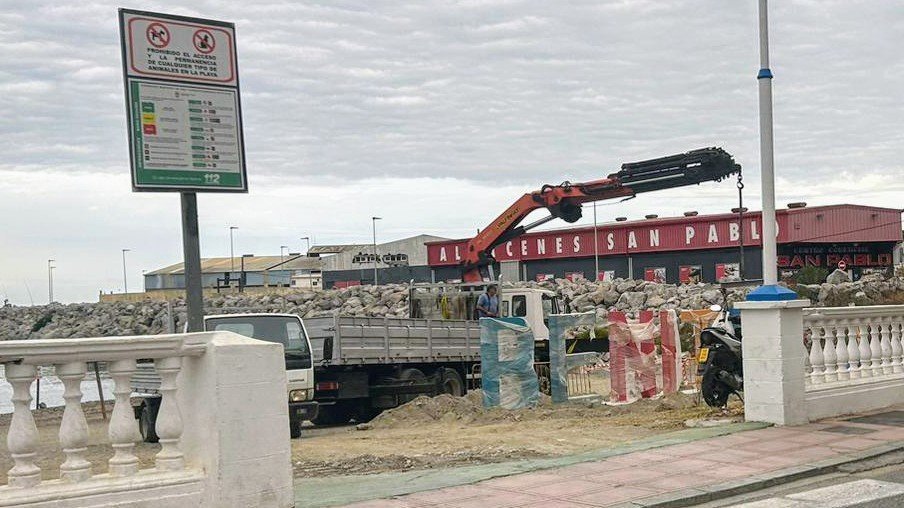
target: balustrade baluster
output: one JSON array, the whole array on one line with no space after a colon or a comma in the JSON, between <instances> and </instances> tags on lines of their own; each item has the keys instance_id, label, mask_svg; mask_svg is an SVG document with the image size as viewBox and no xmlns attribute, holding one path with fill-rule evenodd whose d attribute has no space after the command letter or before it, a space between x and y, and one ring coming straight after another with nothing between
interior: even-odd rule
<instances>
[{"instance_id":1,"label":"balustrade baluster","mask_svg":"<svg viewBox=\"0 0 904 508\"><path fill-rule=\"evenodd\" d=\"M868 378L874 376L871 367L871 350L869 342L869 333L865 319L859 319L859 339L860 365L859 372L861 378Z\"/></svg>"},{"instance_id":2,"label":"balustrade baluster","mask_svg":"<svg viewBox=\"0 0 904 508\"><path fill-rule=\"evenodd\" d=\"M823 350L824 366L825 366L824 377L826 382L832 382L838 380L837 371L837 360L835 350L835 341L834 331L829 324L825 324L822 328L822 338L824 342Z\"/></svg>"},{"instance_id":3,"label":"balustrade baluster","mask_svg":"<svg viewBox=\"0 0 904 508\"><path fill-rule=\"evenodd\" d=\"M833 320L831 323L836 339L835 346L835 350L837 366L837 376L839 380L846 380L850 379L846 337L846 327Z\"/></svg>"},{"instance_id":4,"label":"balustrade baluster","mask_svg":"<svg viewBox=\"0 0 904 508\"><path fill-rule=\"evenodd\" d=\"M132 359L110 362L108 369L110 374L114 381L114 391L115 403L108 429L108 436L114 450L114 455L109 461L109 471L112 476L128 476L134 474L138 471L138 459L133 452L135 444L141 438L130 402L131 386L131 378L136 370L136 361Z\"/></svg>"},{"instance_id":5,"label":"balustrade baluster","mask_svg":"<svg viewBox=\"0 0 904 508\"><path fill-rule=\"evenodd\" d=\"M30 407L31 400L30 387L36 376L37 371L36 366L7 363L5 367L5 377L12 386L13 390L12 399L14 410L7 437L7 446L15 465L7 473L9 487L32 487L38 485L41 480L41 469L35 464L35 460L38 441L38 431Z\"/></svg>"},{"instance_id":6,"label":"balustrade baluster","mask_svg":"<svg viewBox=\"0 0 904 508\"><path fill-rule=\"evenodd\" d=\"M86 362L73 362L56 365L56 373L64 385L64 391L65 407L59 432L60 443L66 458L60 467L61 479L76 482L87 480L91 475L91 464L85 458L88 440L88 424L81 405L82 394L80 386L86 375L87 369Z\"/></svg>"},{"instance_id":7,"label":"balustrade baluster","mask_svg":"<svg viewBox=\"0 0 904 508\"><path fill-rule=\"evenodd\" d=\"M892 337L891 341L892 355L892 365L894 373L904 373L904 346L902 346L901 323L898 321L894 321L891 326Z\"/></svg>"},{"instance_id":8,"label":"balustrade baluster","mask_svg":"<svg viewBox=\"0 0 904 508\"><path fill-rule=\"evenodd\" d=\"M860 379L860 355L857 338L857 326L850 320L843 320L846 335L847 337L847 348L849 367L849 375L850 379Z\"/></svg>"},{"instance_id":9,"label":"balustrade baluster","mask_svg":"<svg viewBox=\"0 0 904 508\"><path fill-rule=\"evenodd\" d=\"M811 325L810 330L810 335L811 341L809 355L809 362L811 366L811 372L809 378L812 384L824 383L825 379L824 375L825 369L824 363L823 348L821 340L821 336L819 332L820 328Z\"/></svg>"},{"instance_id":10,"label":"balustrade baluster","mask_svg":"<svg viewBox=\"0 0 904 508\"><path fill-rule=\"evenodd\" d=\"M160 390L162 398L156 422L156 430L162 450L156 455L156 468L163 470L180 470L184 468L184 458L179 446L183 428L181 416L176 397L176 379L181 368L181 357L169 357L155 360L155 367L162 380Z\"/></svg>"},{"instance_id":11,"label":"balustrade baluster","mask_svg":"<svg viewBox=\"0 0 904 508\"><path fill-rule=\"evenodd\" d=\"M870 339L871 361L871 365L873 376L879 376L883 375L882 364L882 352L880 342L881 341L879 331L879 319L874 317L870 324Z\"/></svg>"},{"instance_id":12,"label":"balustrade baluster","mask_svg":"<svg viewBox=\"0 0 904 508\"><path fill-rule=\"evenodd\" d=\"M890 336L891 317L881 319L881 338L880 342L881 358L881 366L883 375L888 375L893 373L892 362L892 354Z\"/></svg>"}]
</instances>

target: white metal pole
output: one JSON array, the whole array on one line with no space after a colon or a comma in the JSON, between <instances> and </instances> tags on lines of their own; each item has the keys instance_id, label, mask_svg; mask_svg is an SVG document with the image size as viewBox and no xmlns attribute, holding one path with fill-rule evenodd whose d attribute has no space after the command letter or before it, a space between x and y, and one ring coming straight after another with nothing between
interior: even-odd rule
<instances>
[{"instance_id":1,"label":"white metal pole","mask_svg":"<svg viewBox=\"0 0 904 508\"><path fill-rule=\"evenodd\" d=\"M765 286L776 285L778 280L777 273L777 257L775 213L774 165L773 146L772 75L769 64L768 27L767 0L759 0L760 55L760 70L758 76L759 94L762 204L762 236L763 282Z\"/></svg>"},{"instance_id":2,"label":"white metal pole","mask_svg":"<svg viewBox=\"0 0 904 508\"><path fill-rule=\"evenodd\" d=\"M381 219L378 217L372 217L373 241L374 263L374 285L377 286L378 284L378 274L377 263L378 255L377 251L376 232L376 221Z\"/></svg>"},{"instance_id":3,"label":"white metal pole","mask_svg":"<svg viewBox=\"0 0 904 508\"><path fill-rule=\"evenodd\" d=\"M122 260L123 268L124 290L124 294L128 294L127 278L126 257L126 252L130 252L130 249L122 249Z\"/></svg>"},{"instance_id":4,"label":"white metal pole","mask_svg":"<svg viewBox=\"0 0 904 508\"><path fill-rule=\"evenodd\" d=\"M599 276L600 270L599 266L598 243L597 215L597 204L593 203L594 239L594 251L595 271L594 280L599 282Z\"/></svg>"},{"instance_id":5,"label":"white metal pole","mask_svg":"<svg viewBox=\"0 0 904 508\"><path fill-rule=\"evenodd\" d=\"M235 226L229 226L230 238L230 280L233 274L231 273L235 271L234 260L234 244L233 231L239 228ZM229 283L231 287L231 279Z\"/></svg>"},{"instance_id":6,"label":"white metal pole","mask_svg":"<svg viewBox=\"0 0 904 508\"><path fill-rule=\"evenodd\" d=\"M48 304L52 304L54 299L53 294L53 280L52 271L54 268L51 264L56 260L50 259L48 261L48 289L49 299Z\"/></svg>"}]
</instances>

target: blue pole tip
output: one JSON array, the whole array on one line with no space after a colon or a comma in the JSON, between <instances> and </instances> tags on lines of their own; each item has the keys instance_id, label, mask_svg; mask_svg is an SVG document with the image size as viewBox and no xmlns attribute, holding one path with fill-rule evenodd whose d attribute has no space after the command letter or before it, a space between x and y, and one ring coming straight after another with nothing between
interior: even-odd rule
<instances>
[{"instance_id":1,"label":"blue pole tip","mask_svg":"<svg viewBox=\"0 0 904 508\"><path fill-rule=\"evenodd\" d=\"M762 68L761 70L760 68L758 75L757 74L757 79L772 79L773 75L770 69L768 68Z\"/></svg>"},{"instance_id":2,"label":"blue pole tip","mask_svg":"<svg viewBox=\"0 0 904 508\"><path fill-rule=\"evenodd\" d=\"M797 293L783 286L777 285L765 285L759 287L748 293L746 300L749 301L783 301L800 299Z\"/></svg>"}]
</instances>

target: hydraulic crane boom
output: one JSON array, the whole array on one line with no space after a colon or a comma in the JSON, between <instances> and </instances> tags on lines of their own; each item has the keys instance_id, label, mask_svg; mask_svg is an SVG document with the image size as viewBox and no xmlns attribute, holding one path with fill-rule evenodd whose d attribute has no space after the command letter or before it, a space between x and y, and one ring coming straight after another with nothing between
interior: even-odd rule
<instances>
[{"instance_id":1,"label":"hydraulic crane boom","mask_svg":"<svg viewBox=\"0 0 904 508\"><path fill-rule=\"evenodd\" d=\"M468 242L463 261L463 281L468 282L481 282L484 277L482 271L494 261L489 253L494 247L519 236L533 228L557 218L573 223L581 218L583 203L616 198L629 198L641 193L702 183L708 181L717 181L739 172L741 168L728 153L720 148L706 148L661 158L623 164L621 171L611 174L606 178L584 183L563 182L559 185L543 185L540 190L522 196L488 226ZM526 225L518 226L527 215L540 208L546 208L551 214L547 217Z\"/></svg>"}]
</instances>

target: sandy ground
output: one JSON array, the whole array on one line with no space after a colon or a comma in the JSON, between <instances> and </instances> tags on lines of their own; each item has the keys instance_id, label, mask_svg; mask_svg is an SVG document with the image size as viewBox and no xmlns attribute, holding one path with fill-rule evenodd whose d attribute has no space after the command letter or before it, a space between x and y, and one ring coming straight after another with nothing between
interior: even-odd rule
<instances>
[{"instance_id":1,"label":"sandy ground","mask_svg":"<svg viewBox=\"0 0 904 508\"><path fill-rule=\"evenodd\" d=\"M43 409L33 412L39 432L39 444L36 463L41 467L44 480L59 478L59 466L65 460L60 446L58 433L63 411L62 407ZM107 436L107 424L102 418L99 403L94 402L83 405L89 425L89 445L85 456L92 464L94 473L102 473L107 471L107 461L114 455ZM7 436L12 414L0 415L0 484L7 484L7 472L14 464L7 448ZM141 468L153 467L154 455L160 450L160 446L156 444L138 443L135 452L139 459ZM106 405L108 418L113 406L109 400Z\"/></svg>"},{"instance_id":2,"label":"sandy ground","mask_svg":"<svg viewBox=\"0 0 904 508\"><path fill-rule=\"evenodd\" d=\"M726 412L695 404L695 397L678 394L656 400L643 400L628 405L608 406L599 402L575 403L553 405L545 398L539 407L515 410L483 409L481 402L482 394L478 391L461 398L442 396L434 398L421 397L399 408L385 412L371 423L358 427L353 425L330 427L307 427L301 439L292 440L293 468L296 477L308 477L400 471L508 461L518 459L560 456L619 445L653 435L685 428L687 420L730 417L737 417L743 413L738 403ZM34 412L40 436L37 461L45 479L59 478L59 464L64 460L57 437L63 408L52 408ZM97 403L86 403L85 407L90 433L87 455L95 473L106 472L106 461L113 455ZM13 462L6 448L6 439L11 415L0 415L0 484L6 484L6 474ZM159 445L140 443L135 446L142 468L152 467Z\"/></svg>"}]
</instances>

